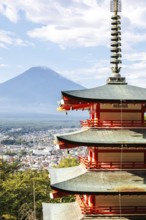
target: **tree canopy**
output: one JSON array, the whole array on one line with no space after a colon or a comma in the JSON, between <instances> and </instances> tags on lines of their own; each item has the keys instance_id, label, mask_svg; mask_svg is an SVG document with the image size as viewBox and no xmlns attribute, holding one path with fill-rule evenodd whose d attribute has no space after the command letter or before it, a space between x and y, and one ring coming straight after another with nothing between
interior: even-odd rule
<instances>
[{"instance_id":1,"label":"tree canopy","mask_svg":"<svg viewBox=\"0 0 146 220\"><path fill-rule=\"evenodd\" d=\"M0 213L0 219L9 219L14 220L18 219L23 220L29 219L27 220L35 219L42 219L42 202L49 202L50 197L49 196L50 190L51 192L50 184L48 176L48 172L45 170L38 171L34 170L18 171L17 170L13 163L11 165L4 162L0 164L0 208L1 206ZM36 218L35 217L36 214Z\"/></svg>"},{"instance_id":2,"label":"tree canopy","mask_svg":"<svg viewBox=\"0 0 146 220\"><path fill-rule=\"evenodd\" d=\"M50 197L51 188L50 185L50 180L48 176L48 170L30 170L20 171L20 164L16 163L9 163L0 161L0 219L5 220L42 220L42 202L50 203L55 202L55 203L64 202L71 202L75 200L74 196L67 196L53 200ZM70 156L62 159L57 167L66 167L75 166L79 163L77 159Z\"/></svg>"},{"instance_id":3,"label":"tree canopy","mask_svg":"<svg viewBox=\"0 0 146 220\"><path fill-rule=\"evenodd\" d=\"M56 167L60 168L71 167L79 165L79 160L77 158L73 157L70 155L69 156L61 159L59 163Z\"/></svg>"}]
</instances>

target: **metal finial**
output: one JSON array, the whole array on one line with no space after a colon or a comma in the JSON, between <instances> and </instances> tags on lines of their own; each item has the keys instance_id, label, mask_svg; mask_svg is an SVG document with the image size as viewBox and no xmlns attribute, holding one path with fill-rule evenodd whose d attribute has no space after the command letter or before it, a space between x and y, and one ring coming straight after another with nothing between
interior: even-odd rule
<instances>
[{"instance_id":1,"label":"metal finial","mask_svg":"<svg viewBox=\"0 0 146 220\"><path fill-rule=\"evenodd\" d=\"M116 12L114 13L121 12L121 0L111 0L111 12Z\"/></svg>"},{"instance_id":2,"label":"metal finial","mask_svg":"<svg viewBox=\"0 0 146 220\"><path fill-rule=\"evenodd\" d=\"M114 14L111 18L111 60L112 68L111 66L112 73L111 77L106 81L109 83L125 83L125 78L120 76L120 68L121 70L120 64L122 63L121 58L122 57L121 52L121 20L120 22L121 17L117 13L121 11L121 0L111 0L111 12L114 12Z\"/></svg>"}]
</instances>

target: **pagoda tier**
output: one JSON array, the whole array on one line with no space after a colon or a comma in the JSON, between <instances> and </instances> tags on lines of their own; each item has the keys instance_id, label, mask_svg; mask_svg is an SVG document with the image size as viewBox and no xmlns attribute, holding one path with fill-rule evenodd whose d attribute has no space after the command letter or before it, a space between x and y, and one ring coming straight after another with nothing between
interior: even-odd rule
<instances>
[{"instance_id":1,"label":"pagoda tier","mask_svg":"<svg viewBox=\"0 0 146 220\"><path fill-rule=\"evenodd\" d=\"M64 149L73 148L79 146L91 146L112 148L117 147L128 147L129 149L133 147L142 148L146 148L146 129L131 129L112 129L106 128L108 129L103 128L93 129L95 128L91 128L87 129L82 129L79 131L66 134L58 135L56 137L56 142L58 145L60 149Z\"/></svg>"},{"instance_id":2,"label":"pagoda tier","mask_svg":"<svg viewBox=\"0 0 146 220\"><path fill-rule=\"evenodd\" d=\"M55 220L57 219L60 220L60 219L65 220L145 220L145 217L141 216L138 217L138 218L135 216L119 217L121 218L114 216L113 218L112 216L108 217L107 216L105 217L103 216L99 217L91 215L88 217L84 217L77 202L74 202L70 203L64 203L60 204L56 203L53 204L43 203L43 220L53 219L52 218L53 215Z\"/></svg>"},{"instance_id":3,"label":"pagoda tier","mask_svg":"<svg viewBox=\"0 0 146 220\"><path fill-rule=\"evenodd\" d=\"M145 127L146 123L144 119L144 115L146 111L146 89L134 86L127 85L123 84L116 85L110 84L106 84L106 85L99 87L91 89L87 89L74 91L67 91L62 92L63 99L61 100L59 110L69 111L70 110L89 110L90 118L84 121L81 121L81 126L84 127Z\"/></svg>"},{"instance_id":4,"label":"pagoda tier","mask_svg":"<svg viewBox=\"0 0 146 220\"><path fill-rule=\"evenodd\" d=\"M124 206L123 209L118 209L120 208L116 205L116 206L111 208L110 206L103 206L96 208L97 207L88 208L84 208L87 206L83 205L82 211L77 202L71 203L64 203L60 204L56 203L53 204L43 203L43 220L52 220L50 219L56 220L60 219L61 220L145 220L145 215L143 211L144 210L145 212L145 206L139 206L139 208L142 214L138 214L138 206L131 207L127 206ZM138 199L143 199L138 196L137 197L133 197L133 199L137 200ZM100 199L106 201L106 196L103 197L98 199ZM126 213L124 214L119 213L124 211L125 209ZM85 212L88 213L85 218ZM127 201L129 196L125 198ZM101 214L97 214L100 210ZM117 199L116 203L118 202L118 197ZM84 213L83 215L83 211L84 209ZM105 212L109 214L105 214L105 213Z\"/></svg>"},{"instance_id":5,"label":"pagoda tier","mask_svg":"<svg viewBox=\"0 0 146 220\"><path fill-rule=\"evenodd\" d=\"M74 105L79 105L78 107L82 108L82 104L87 104L84 107L88 105L90 103L136 103L146 103L146 89L144 88L134 86L125 84L105 84L105 85L94 88L88 89L79 90L67 91L62 91L62 100L60 103L60 107L65 110L70 110L74 109Z\"/></svg>"},{"instance_id":6,"label":"pagoda tier","mask_svg":"<svg viewBox=\"0 0 146 220\"><path fill-rule=\"evenodd\" d=\"M52 188L61 192L66 192L72 194L76 194L80 195L77 200L79 203L83 214L89 216L90 214L98 216L121 216L128 216L126 215L135 216L146 216L146 171L133 171L129 170L125 171L124 170L114 171L106 171L100 170L99 172L95 171L90 172L87 170L85 171L81 165L77 167L67 168L50 168L51 182L51 186Z\"/></svg>"},{"instance_id":7,"label":"pagoda tier","mask_svg":"<svg viewBox=\"0 0 146 220\"><path fill-rule=\"evenodd\" d=\"M62 135L57 136L56 139L57 146L61 149L70 149L81 146L87 146L88 153L86 157L80 156L79 157L81 164L85 166L88 170L99 169L146 169L146 129L106 129L95 129L91 128L89 129L83 129L80 131Z\"/></svg>"},{"instance_id":8,"label":"pagoda tier","mask_svg":"<svg viewBox=\"0 0 146 220\"><path fill-rule=\"evenodd\" d=\"M48 220L53 219L58 220L62 219L63 220L145 220L145 217L143 216L138 216L138 219L136 215L134 216L132 216L132 215L128 217L129 216L121 217L111 216L107 217L103 216L98 217L94 215L89 215L89 217L84 217L80 210L80 208L77 202L72 202L74 203L69 203L59 204L57 203L53 204L43 203L43 220ZM54 216L54 218L51 217Z\"/></svg>"},{"instance_id":9,"label":"pagoda tier","mask_svg":"<svg viewBox=\"0 0 146 220\"><path fill-rule=\"evenodd\" d=\"M53 189L65 192L72 194L83 194L81 195L87 194L92 195L90 194L102 196L103 195L118 195L119 193L124 196L125 195L138 195L145 196L145 207L146 205L146 170L140 171L142 170L118 170L112 171L106 170L94 171L90 172L87 169L85 172L84 167L83 169L81 165L80 166L69 168L50 168L49 170L51 178L51 186ZM64 174L66 176L63 178Z\"/></svg>"}]
</instances>

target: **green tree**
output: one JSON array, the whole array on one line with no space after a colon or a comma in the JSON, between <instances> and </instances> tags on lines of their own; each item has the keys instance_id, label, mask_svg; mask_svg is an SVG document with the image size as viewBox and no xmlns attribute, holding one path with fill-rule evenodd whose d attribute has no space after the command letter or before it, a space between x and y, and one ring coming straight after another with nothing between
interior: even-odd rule
<instances>
[{"instance_id":1,"label":"green tree","mask_svg":"<svg viewBox=\"0 0 146 220\"><path fill-rule=\"evenodd\" d=\"M17 162L12 163L8 163L5 161L0 161L0 182L6 179L9 175L10 174L14 173L15 172L20 168L20 164Z\"/></svg>"},{"instance_id":2,"label":"green tree","mask_svg":"<svg viewBox=\"0 0 146 220\"><path fill-rule=\"evenodd\" d=\"M36 218L33 219L42 219L42 202L49 202L50 199L49 194L51 189L50 188L50 184L48 176L48 172L45 170L37 171L29 170L21 172L20 171L11 173L6 170L8 169L5 169L3 175L1 176L5 177L0 182L0 219L18 219L24 220L32 218L30 218L33 213L34 217L36 213ZM8 216L11 216L11 218L8 218ZM27 208L25 207L29 207L29 209Z\"/></svg>"},{"instance_id":3,"label":"green tree","mask_svg":"<svg viewBox=\"0 0 146 220\"><path fill-rule=\"evenodd\" d=\"M68 157L61 159L59 163L56 167L60 168L71 167L79 165L79 160L76 158L69 155Z\"/></svg>"},{"instance_id":4,"label":"green tree","mask_svg":"<svg viewBox=\"0 0 146 220\"><path fill-rule=\"evenodd\" d=\"M48 170L35 171L33 170L19 171L20 165L17 163L8 164L7 162L0 162L0 219L5 220L42 220L42 202L56 202L54 203L63 202L71 202L75 200L74 196L67 196L54 200L50 198L51 187L50 186L50 180L48 176ZM69 157L62 159L57 167L69 167L78 165L79 163L77 159L70 156Z\"/></svg>"},{"instance_id":5,"label":"green tree","mask_svg":"<svg viewBox=\"0 0 146 220\"><path fill-rule=\"evenodd\" d=\"M2 220L17 220L16 217L8 214L5 214L2 216Z\"/></svg>"}]
</instances>

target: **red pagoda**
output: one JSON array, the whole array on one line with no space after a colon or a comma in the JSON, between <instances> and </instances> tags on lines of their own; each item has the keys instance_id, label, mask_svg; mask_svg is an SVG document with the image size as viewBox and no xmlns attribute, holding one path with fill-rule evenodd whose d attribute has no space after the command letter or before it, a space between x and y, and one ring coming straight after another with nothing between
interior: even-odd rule
<instances>
[{"instance_id":1,"label":"red pagoda","mask_svg":"<svg viewBox=\"0 0 146 220\"><path fill-rule=\"evenodd\" d=\"M105 85L96 88L72 91L63 91L61 103L59 108L64 111L77 110L88 110L90 115L89 119L81 122L81 127L80 131L68 134L60 135L56 137L58 145L60 149L69 149L84 146L88 148L88 153L86 157L80 157L80 165L75 167L67 168L50 168L51 185L54 197L71 194L76 195L76 202L63 204L43 204L43 208L44 220L79 220L84 219L97 220L129 220L133 219L137 220L146 219L146 123L144 117L146 110L146 89L144 88L128 85L125 78L120 75L121 51L121 47L120 17L117 13L121 10L120 0L111 0L111 10L113 14L111 18L112 22L111 30L111 64L112 73Z\"/></svg>"}]
</instances>

